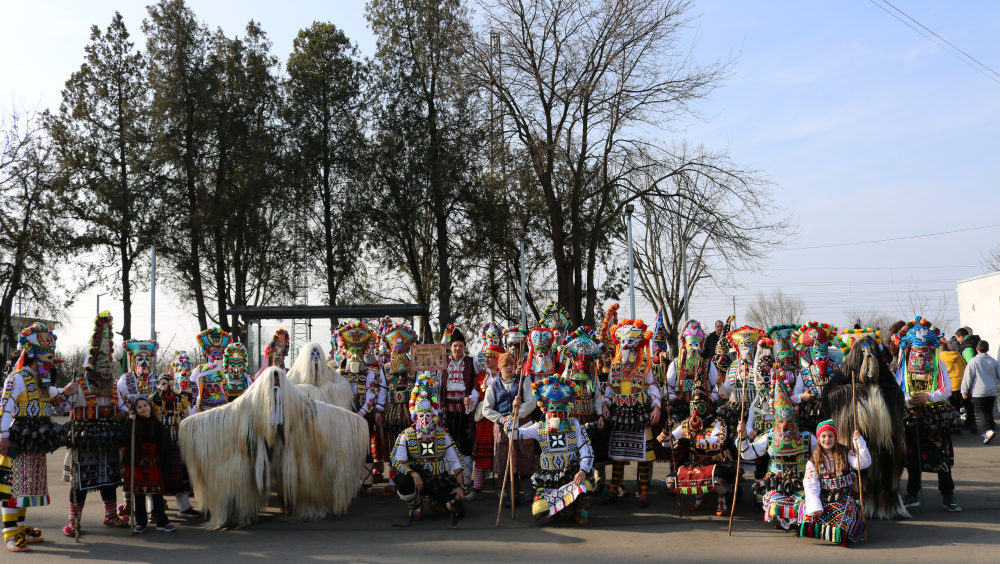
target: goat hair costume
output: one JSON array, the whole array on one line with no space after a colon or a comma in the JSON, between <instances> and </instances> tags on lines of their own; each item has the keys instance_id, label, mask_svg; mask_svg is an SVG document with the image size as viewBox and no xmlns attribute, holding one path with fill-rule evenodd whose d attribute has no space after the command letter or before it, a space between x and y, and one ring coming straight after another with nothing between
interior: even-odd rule
<instances>
[{"instance_id":1,"label":"goat hair costume","mask_svg":"<svg viewBox=\"0 0 1000 564\"><path fill-rule=\"evenodd\" d=\"M182 453L189 470L192 485L209 516L209 528L238 528L251 525L266 504L271 491L277 491L284 512L297 520L312 520L345 513L357 491L357 480L364 470L364 459L369 438L367 422L348 410L311 400L297 390L278 368L272 367L262 373L237 402L190 416L181 423L179 431Z\"/></svg>"},{"instance_id":2,"label":"goat hair costume","mask_svg":"<svg viewBox=\"0 0 1000 564\"><path fill-rule=\"evenodd\" d=\"M904 395L880 352L881 334L871 329L846 331L840 338L841 348L847 351L844 361L824 389L822 400L824 410L840 429L846 430L838 440L845 446L855 427L854 415L856 395L857 429L866 439L872 462L870 467L861 475L861 485L865 501L865 513L867 517L877 519L898 519L911 517L900 496L899 483L906 461L906 449L903 416L906 410Z\"/></svg>"},{"instance_id":3,"label":"goat hair costume","mask_svg":"<svg viewBox=\"0 0 1000 564\"><path fill-rule=\"evenodd\" d=\"M303 346L295 362L286 375L287 379L302 393L311 399L352 411L354 399L352 385L338 371L327 364L324 353L319 343L311 342Z\"/></svg>"}]
</instances>

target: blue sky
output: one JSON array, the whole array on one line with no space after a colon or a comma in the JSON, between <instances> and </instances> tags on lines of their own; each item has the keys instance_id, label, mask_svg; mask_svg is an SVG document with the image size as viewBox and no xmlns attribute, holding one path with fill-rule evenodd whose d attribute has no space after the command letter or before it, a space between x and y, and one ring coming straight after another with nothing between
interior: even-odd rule
<instances>
[{"instance_id":1,"label":"blue sky","mask_svg":"<svg viewBox=\"0 0 1000 564\"><path fill-rule=\"evenodd\" d=\"M703 63L738 53L734 76L700 108L712 120L689 122L683 136L714 148L729 147L735 160L765 170L776 186L775 206L792 209L802 229L789 248L795 248L923 234L996 224L1000 192L997 169L1000 140L1000 84L992 82L866 0L843 0L835 2L701 1L694 7L700 16L686 37ZM728 291L737 296L738 322L751 293L779 286L804 298L811 319L843 324L843 311L856 304L894 310L893 298L906 294L911 277L921 280L921 290L945 290L957 328L955 281L981 274L980 256L1000 238L1000 227L963 233L889 243L776 252L765 276L742 276L745 287ZM139 47L144 44L140 28L145 2L37 1L6 6L0 33L0 97L6 107L15 96L24 104L57 107L63 82L80 66L91 23L105 28L117 8ZM284 59L298 30L317 20L334 22L370 57L375 42L365 23L362 2L188 0L199 18L231 36L241 33L248 19L258 20L274 42L274 52ZM899 1L893 3L955 45L1000 73L1000 1L970 2ZM182 342L193 326L182 309L161 296L159 314L162 341L175 333ZM694 297L691 313L705 321L725 315L728 298L713 294ZM62 332L74 343L83 341L94 304L83 301L66 316L72 325ZM147 327L148 321L139 298L136 327ZM652 317L644 303L638 313ZM937 302L941 291L927 292Z\"/></svg>"}]
</instances>

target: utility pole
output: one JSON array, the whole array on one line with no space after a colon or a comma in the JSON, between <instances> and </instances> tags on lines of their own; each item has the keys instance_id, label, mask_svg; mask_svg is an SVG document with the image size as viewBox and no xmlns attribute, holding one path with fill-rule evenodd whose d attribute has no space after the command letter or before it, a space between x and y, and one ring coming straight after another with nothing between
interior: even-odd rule
<instances>
[{"instance_id":1,"label":"utility pole","mask_svg":"<svg viewBox=\"0 0 1000 564\"><path fill-rule=\"evenodd\" d=\"M627 204L625 209L627 217L628 249L629 271L630 303L630 315L633 320L636 316L635 303L634 270L633 250L632 227L632 215L634 211L634 204Z\"/></svg>"},{"instance_id":2,"label":"utility pole","mask_svg":"<svg viewBox=\"0 0 1000 564\"><path fill-rule=\"evenodd\" d=\"M527 329L526 314L526 298L525 275L525 244L522 236L520 247L521 258L520 256L521 269L520 267L521 273L521 326Z\"/></svg>"},{"instance_id":3,"label":"utility pole","mask_svg":"<svg viewBox=\"0 0 1000 564\"><path fill-rule=\"evenodd\" d=\"M151 246L151 340L156 340L155 321L155 306L156 284L156 257L155 242Z\"/></svg>"},{"instance_id":4,"label":"utility pole","mask_svg":"<svg viewBox=\"0 0 1000 564\"><path fill-rule=\"evenodd\" d=\"M100 297L104 294L99 294L101 293L97 294L97 316L99 316L101 311L100 308Z\"/></svg>"}]
</instances>

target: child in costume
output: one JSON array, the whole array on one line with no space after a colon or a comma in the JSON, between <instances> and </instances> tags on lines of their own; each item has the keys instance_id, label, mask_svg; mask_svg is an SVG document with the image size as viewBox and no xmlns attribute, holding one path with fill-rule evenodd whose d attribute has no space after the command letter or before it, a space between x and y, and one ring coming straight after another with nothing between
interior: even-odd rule
<instances>
[{"instance_id":1,"label":"child in costume","mask_svg":"<svg viewBox=\"0 0 1000 564\"><path fill-rule=\"evenodd\" d=\"M576 523L582 525L588 522L588 510L593 487L587 477L592 468L593 453L587 433L577 420L571 417L570 412L574 403L582 394L581 386L564 377L552 376L532 384L532 389L544 416L543 421L518 427L517 432L521 438L537 440L541 450L540 467L531 478L535 493L531 511L537 520L545 516L573 515ZM504 427L507 432L514 428L513 414L504 419Z\"/></svg>"},{"instance_id":2,"label":"child in costume","mask_svg":"<svg viewBox=\"0 0 1000 564\"><path fill-rule=\"evenodd\" d=\"M144 532L148 523L145 499L147 495L151 497L153 510L151 516L156 522L156 530L171 532L175 529L166 516L164 498L164 477L169 474L172 460L172 450L170 437L166 429L154 415L152 405L146 396L138 396L133 402L124 431L125 438L122 462L125 470L123 478L124 490L126 494L136 493L139 497L134 505L136 524L133 531L138 535Z\"/></svg>"},{"instance_id":3,"label":"child in costume","mask_svg":"<svg viewBox=\"0 0 1000 564\"><path fill-rule=\"evenodd\" d=\"M858 431L853 432L854 450L837 442L837 429L832 419L819 423L816 433L818 442L807 463L804 480L805 512L799 531L799 536L823 539L846 546L849 542L857 542L865 537L864 521L858 499L857 471L870 467L871 459L865 442Z\"/></svg>"},{"instance_id":4,"label":"child in costume","mask_svg":"<svg viewBox=\"0 0 1000 564\"><path fill-rule=\"evenodd\" d=\"M464 474L461 461L450 436L446 430L436 425L439 408L434 380L423 373L418 376L410 398L410 412L414 423L396 439L392 457L392 465L396 472L396 490L401 499L408 505L410 522L421 519L423 499L425 495L449 512L453 527L464 514Z\"/></svg>"},{"instance_id":5,"label":"child in costume","mask_svg":"<svg viewBox=\"0 0 1000 564\"><path fill-rule=\"evenodd\" d=\"M527 376L517 373L515 358L509 353L504 353L499 357L498 364L500 375L487 390L483 410L484 418L494 423L493 434L494 453L493 458L493 473L500 480L509 480L508 465L508 453L513 452L512 466L518 488L524 492L525 488L520 484L534 473L536 468L534 447L532 441L520 437L515 431L513 450L510 446L508 433L503 426L506 419L516 414L518 426L529 423L535 407L535 399L530 380ZM511 492L511 498L518 504L517 492Z\"/></svg>"}]
</instances>

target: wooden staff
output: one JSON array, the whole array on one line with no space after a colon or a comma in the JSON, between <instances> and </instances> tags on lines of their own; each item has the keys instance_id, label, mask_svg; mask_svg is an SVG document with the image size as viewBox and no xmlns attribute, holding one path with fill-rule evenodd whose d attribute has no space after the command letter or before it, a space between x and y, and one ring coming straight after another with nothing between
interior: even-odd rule
<instances>
[{"instance_id":1,"label":"wooden staff","mask_svg":"<svg viewBox=\"0 0 1000 564\"><path fill-rule=\"evenodd\" d=\"M138 417L136 412L136 418L132 421L131 440L131 449L130 488L130 502L131 506L130 517L130 535L134 535L135 530L135 516L137 505L134 482L136 470L135 465L135 433Z\"/></svg>"},{"instance_id":2,"label":"wooden staff","mask_svg":"<svg viewBox=\"0 0 1000 564\"><path fill-rule=\"evenodd\" d=\"M682 519L682 505L679 481L678 462L676 458L677 444L673 437L672 431L670 428L672 425L672 419L670 415L670 409L669 390L665 399L662 400L666 403L666 411L667 419L664 427L670 439L671 445L671 461L675 475L675 486L678 509L678 516ZM664 379L664 386L668 391L669 387L667 384L666 379Z\"/></svg>"},{"instance_id":3,"label":"wooden staff","mask_svg":"<svg viewBox=\"0 0 1000 564\"><path fill-rule=\"evenodd\" d=\"M515 491L513 471L513 428L508 438L509 445L508 452L508 458L504 470L496 523L495 527L499 527L500 518L502 513L503 499L508 480L508 475L510 476L511 490L511 515L514 520L514 499ZM520 395L521 389L523 382L523 374L519 376L518 385L518 395ZM515 366L520 365L520 347L517 348L518 353L515 362ZM517 414L513 413L515 426L518 420ZM502 375L498 376L502 379Z\"/></svg>"},{"instance_id":4,"label":"wooden staff","mask_svg":"<svg viewBox=\"0 0 1000 564\"><path fill-rule=\"evenodd\" d=\"M509 438L509 450L508 459L509 473L511 485L511 518L515 520L515 504L516 486L514 468L514 434L518 428L519 424L519 412L512 412L512 429ZM517 397L521 399L521 390L523 383L523 372L518 379L518 388Z\"/></svg>"},{"instance_id":5,"label":"wooden staff","mask_svg":"<svg viewBox=\"0 0 1000 564\"><path fill-rule=\"evenodd\" d=\"M859 501L860 502L862 518L865 529L865 541L867 544L867 531L866 520L863 501L863 489L861 479L860 456L859 451L856 455L857 464ZM854 431L856 434L858 425L857 420L856 389L857 381L852 384L853 407ZM851 442L854 443L853 433ZM856 447L856 445L851 445Z\"/></svg>"},{"instance_id":6,"label":"wooden staff","mask_svg":"<svg viewBox=\"0 0 1000 564\"><path fill-rule=\"evenodd\" d=\"M78 482L74 474L73 469L75 461L75 424L76 422L73 405L71 403L70 408L71 421L70 419L71 433L70 462L70 479L73 510L77 512L77 491L80 485L79 483L76 483L74 488L74 482ZM82 517L82 509L76 515L74 522L74 534L75 542L79 544L79 522Z\"/></svg>"},{"instance_id":7,"label":"wooden staff","mask_svg":"<svg viewBox=\"0 0 1000 564\"><path fill-rule=\"evenodd\" d=\"M737 430L737 437L736 454L737 458L736 467L736 471L733 499L731 506L731 514L729 519L728 532L729 536L731 536L736 500L739 487L741 466L740 466L742 458L740 449L741 445L742 436ZM746 404L746 381L744 384L743 397L741 401L741 411L738 425L744 421L744 412Z\"/></svg>"}]
</instances>

